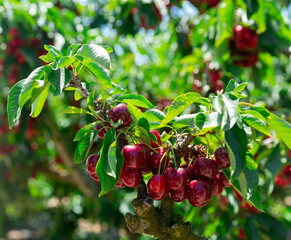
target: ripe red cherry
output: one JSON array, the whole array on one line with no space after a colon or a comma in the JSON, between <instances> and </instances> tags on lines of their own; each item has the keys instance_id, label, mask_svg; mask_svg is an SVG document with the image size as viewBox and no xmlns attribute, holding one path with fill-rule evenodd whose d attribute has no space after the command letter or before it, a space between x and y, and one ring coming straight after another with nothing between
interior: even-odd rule
<instances>
[{"instance_id":1,"label":"ripe red cherry","mask_svg":"<svg viewBox=\"0 0 291 240\"><path fill-rule=\"evenodd\" d=\"M232 186L229 182L227 178L224 174L222 170L219 170L218 175L219 179L221 183L224 188L230 187Z\"/></svg>"},{"instance_id":2,"label":"ripe red cherry","mask_svg":"<svg viewBox=\"0 0 291 240\"><path fill-rule=\"evenodd\" d=\"M186 187L175 191L176 190L170 190L170 196L174 202L181 202L187 199L188 195L187 187Z\"/></svg>"},{"instance_id":3,"label":"ripe red cherry","mask_svg":"<svg viewBox=\"0 0 291 240\"><path fill-rule=\"evenodd\" d=\"M100 123L98 124L94 127L94 130L99 131L97 135L99 138L104 139L105 135L106 135L107 131L104 124Z\"/></svg>"},{"instance_id":4,"label":"ripe red cherry","mask_svg":"<svg viewBox=\"0 0 291 240\"><path fill-rule=\"evenodd\" d=\"M250 28L244 27L240 25L238 25L234 27L234 41L237 48L238 49L243 51L248 50L252 50L256 48L258 44L258 36L255 31L251 30Z\"/></svg>"},{"instance_id":5,"label":"ripe red cherry","mask_svg":"<svg viewBox=\"0 0 291 240\"><path fill-rule=\"evenodd\" d=\"M160 164L160 162L163 156L166 152L167 151L163 148L159 148L161 149L158 149L158 153L154 153L150 158L150 159L152 166L158 169ZM166 159L166 155L163 159L162 164L161 162L161 166L163 169Z\"/></svg>"},{"instance_id":6,"label":"ripe red cherry","mask_svg":"<svg viewBox=\"0 0 291 240\"><path fill-rule=\"evenodd\" d=\"M194 166L193 165L189 165L189 166L188 168L188 164L183 164L181 165L180 166L180 167L185 169L187 172L189 177L189 181L198 179L198 178L195 173L194 168Z\"/></svg>"},{"instance_id":7,"label":"ripe red cherry","mask_svg":"<svg viewBox=\"0 0 291 240\"><path fill-rule=\"evenodd\" d=\"M213 193L214 195L218 195L222 193L224 187L223 186L221 182L220 181L218 176L216 176L213 181Z\"/></svg>"},{"instance_id":8,"label":"ripe red cherry","mask_svg":"<svg viewBox=\"0 0 291 240\"><path fill-rule=\"evenodd\" d=\"M122 176L123 174L122 179L123 183L128 187L132 187L132 188L137 186L140 182L142 177L141 174L140 170L136 169L132 169L128 167L125 167Z\"/></svg>"},{"instance_id":9,"label":"ripe red cherry","mask_svg":"<svg viewBox=\"0 0 291 240\"><path fill-rule=\"evenodd\" d=\"M137 169L141 167L145 164L146 158L146 153L143 147L135 145L126 145L122 150L122 154L124 157L124 162L125 166L129 167L133 169Z\"/></svg>"},{"instance_id":10,"label":"ripe red cherry","mask_svg":"<svg viewBox=\"0 0 291 240\"><path fill-rule=\"evenodd\" d=\"M209 201L213 194L213 189L212 182L208 180L193 180L189 183L188 188L188 199L190 204L196 207L200 207L204 205Z\"/></svg>"},{"instance_id":11,"label":"ripe red cherry","mask_svg":"<svg viewBox=\"0 0 291 240\"><path fill-rule=\"evenodd\" d=\"M135 144L135 146L142 147L144 150L146 154L145 157L147 159L150 157L151 149L149 146L144 143L140 142L140 143Z\"/></svg>"},{"instance_id":12,"label":"ripe red cherry","mask_svg":"<svg viewBox=\"0 0 291 240\"><path fill-rule=\"evenodd\" d=\"M218 172L218 169L216 161L214 160L203 157L199 157L194 163L194 169L197 176L203 179L207 179L212 180L214 179Z\"/></svg>"},{"instance_id":13,"label":"ripe red cherry","mask_svg":"<svg viewBox=\"0 0 291 240\"><path fill-rule=\"evenodd\" d=\"M193 87L192 85L194 91L199 93L202 94L203 89L202 82L198 79L194 79L193 83Z\"/></svg>"},{"instance_id":14,"label":"ripe red cherry","mask_svg":"<svg viewBox=\"0 0 291 240\"><path fill-rule=\"evenodd\" d=\"M151 187L152 191L157 192L162 192L166 185L166 180L165 176L161 175L158 175L154 174L149 181L150 189Z\"/></svg>"},{"instance_id":15,"label":"ripe red cherry","mask_svg":"<svg viewBox=\"0 0 291 240\"><path fill-rule=\"evenodd\" d=\"M155 135L157 139L157 143L152 140L150 140L150 144L152 148L159 148L161 145L161 137L159 133L160 132L158 132L155 130L151 130L149 131Z\"/></svg>"},{"instance_id":16,"label":"ripe red cherry","mask_svg":"<svg viewBox=\"0 0 291 240\"><path fill-rule=\"evenodd\" d=\"M227 168L230 167L230 160L227 152L225 148L224 147L220 147L215 150L215 156L217 164L223 168Z\"/></svg>"},{"instance_id":17,"label":"ripe red cherry","mask_svg":"<svg viewBox=\"0 0 291 240\"><path fill-rule=\"evenodd\" d=\"M183 168L181 167L176 170L174 168L168 167L165 171L164 175L165 175L167 181L167 185L170 189L175 190L180 190L181 188L185 188L187 185L189 180L189 176L187 171Z\"/></svg>"},{"instance_id":18,"label":"ripe red cherry","mask_svg":"<svg viewBox=\"0 0 291 240\"><path fill-rule=\"evenodd\" d=\"M110 120L111 120L115 123L116 123L121 119L123 122L121 126L125 126L129 124L127 123L133 120L132 119L127 107L127 105L123 103L120 103L108 112L108 116Z\"/></svg>"},{"instance_id":19,"label":"ripe red cherry","mask_svg":"<svg viewBox=\"0 0 291 240\"><path fill-rule=\"evenodd\" d=\"M100 157L100 155L94 154L93 154L89 156L86 161L86 168L89 173L96 173L96 166Z\"/></svg>"},{"instance_id":20,"label":"ripe red cherry","mask_svg":"<svg viewBox=\"0 0 291 240\"><path fill-rule=\"evenodd\" d=\"M94 180L96 181L100 181L100 180L96 172L97 171L90 173L90 177Z\"/></svg>"},{"instance_id":21,"label":"ripe red cherry","mask_svg":"<svg viewBox=\"0 0 291 240\"><path fill-rule=\"evenodd\" d=\"M148 194L152 199L157 200L161 200L166 197L169 193L170 190L166 185L164 189L161 190L163 191L158 192L154 192L151 188L149 182L147 185L147 190Z\"/></svg>"}]
</instances>

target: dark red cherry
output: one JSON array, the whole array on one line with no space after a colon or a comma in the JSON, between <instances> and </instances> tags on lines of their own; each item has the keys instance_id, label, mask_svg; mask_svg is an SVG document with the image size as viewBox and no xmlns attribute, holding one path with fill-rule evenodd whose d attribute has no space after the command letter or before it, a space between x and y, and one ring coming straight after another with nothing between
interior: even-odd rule
<instances>
[{"instance_id":1,"label":"dark red cherry","mask_svg":"<svg viewBox=\"0 0 291 240\"><path fill-rule=\"evenodd\" d=\"M217 175L213 180L213 193L214 195L218 195L222 193L224 187L223 186L221 182L220 181L219 177Z\"/></svg>"},{"instance_id":2,"label":"dark red cherry","mask_svg":"<svg viewBox=\"0 0 291 240\"><path fill-rule=\"evenodd\" d=\"M188 195L187 186L185 188L181 188L181 189L174 191L176 190L170 190L170 196L174 202L181 202L187 199Z\"/></svg>"},{"instance_id":3,"label":"dark red cherry","mask_svg":"<svg viewBox=\"0 0 291 240\"><path fill-rule=\"evenodd\" d=\"M122 188L126 187L126 186L123 181L121 177L120 177L115 186L117 188Z\"/></svg>"},{"instance_id":4,"label":"dark red cherry","mask_svg":"<svg viewBox=\"0 0 291 240\"><path fill-rule=\"evenodd\" d=\"M235 26L233 31L234 33L234 41L237 48L238 49L243 51L248 50L252 50L256 48L258 44L258 36L255 31L254 31L249 28L245 27L241 25L236 25L238 26Z\"/></svg>"},{"instance_id":5,"label":"dark red cherry","mask_svg":"<svg viewBox=\"0 0 291 240\"><path fill-rule=\"evenodd\" d=\"M104 139L105 135L106 135L107 131L104 124L100 123L98 124L94 127L94 131L95 130L99 131L97 135L99 138Z\"/></svg>"},{"instance_id":6,"label":"dark red cherry","mask_svg":"<svg viewBox=\"0 0 291 240\"><path fill-rule=\"evenodd\" d=\"M115 123L116 123L121 119L123 121L122 126L126 126L127 125L130 120L131 122L131 116L129 112L126 104L122 103L120 103L108 112L109 121L110 120L111 120Z\"/></svg>"},{"instance_id":7,"label":"dark red cherry","mask_svg":"<svg viewBox=\"0 0 291 240\"><path fill-rule=\"evenodd\" d=\"M141 167L145 164L146 160L146 153L143 147L135 145L126 145L122 150L122 154L124 158L124 165L133 169L137 169Z\"/></svg>"},{"instance_id":8,"label":"dark red cherry","mask_svg":"<svg viewBox=\"0 0 291 240\"><path fill-rule=\"evenodd\" d=\"M161 145L161 137L159 133L160 132L158 132L155 130L150 130L150 132L154 134L156 136L157 140L157 142L155 142L152 140L150 140L150 144L152 148L159 148Z\"/></svg>"},{"instance_id":9,"label":"dark red cherry","mask_svg":"<svg viewBox=\"0 0 291 240\"><path fill-rule=\"evenodd\" d=\"M189 180L189 176L187 171L183 168L181 167L176 170L174 168L168 167L165 171L164 175L165 175L167 181L167 185L170 189L175 190L180 190L181 188L185 188L187 185Z\"/></svg>"},{"instance_id":10,"label":"dark red cherry","mask_svg":"<svg viewBox=\"0 0 291 240\"><path fill-rule=\"evenodd\" d=\"M215 156L217 164L223 168L227 168L230 167L230 160L227 152L225 148L224 147L220 147L215 150Z\"/></svg>"},{"instance_id":11,"label":"dark red cherry","mask_svg":"<svg viewBox=\"0 0 291 240\"><path fill-rule=\"evenodd\" d=\"M149 181L150 188L155 192L159 192L163 191L164 187L165 189L166 184L166 180L165 176L161 175L158 175L154 174Z\"/></svg>"},{"instance_id":12,"label":"dark red cherry","mask_svg":"<svg viewBox=\"0 0 291 240\"><path fill-rule=\"evenodd\" d=\"M150 159L152 166L158 169L160 164L160 162L163 156L166 152L166 150L164 148L160 148L156 151L158 151L158 153L154 153L150 158ZM162 164L161 162L161 166L163 169L166 159L166 155L163 159Z\"/></svg>"},{"instance_id":13,"label":"dark red cherry","mask_svg":"<svg viewBox=\"0 0 291 240\"><path fill-rule=\"evenodd\" d=\"M197 176L203 179L207 179L212 180L214 179L218 172L218 167L216 161L214 160L203 157L199 157L194 163L194 169Z\"/></svg>"},{"instance_id":14,"label":"dark red cherry","mask_svg":"<svg viewBox=\"0 0 291 240\"><path fill-rule=\"evenodd\" d=\"M202 206L206 204L209 201L213 194L213 190L212 181L206 180L193 180L189 183L188 188L188 199L190 204L194 206Z\"/></svg>"},{"instance_id":15,"label":"dark red cherry","mask_svg":"<svg viewBox=\"0 0 291 240\"><path fill-rule=\"evenodd\" d=\"M166 185L165 187L162 191L158 192L154 192L151 188L149 182L148 182L147 186L147 190L148 194L152 199L157 200L161 200L167 196L169 194L170 190Z\"/></svg>"},{"instance_id":16,"label":"dark red cherry","mask_svg":"<svg viewBox=\"0 0 291 240\"><path fill-rule=\"evenodd\" d=\"M142 147L144 149L145 153L145 158L148 159L149 159L151 151L151 148L147 145L146 144L141 142L142 143L138 143L134 145L140 147Z\"/></svg>"},{"instance_id":17,"label":"dark red cherry","mask_svg":"<svg viewBox=\"0 0 291 240\"><path fill-rule=\"evenodd\" d=\"M125 167L123 173L122 180L126 186L131 187L136 187L140 182L142 177L141 174L140 170L136 169L132 169L128 167Z\"/></svg>"},{"instance_id":18,"label":"dark red cherry","mask_svg":"<svg viewBox=\"0 0 291 240\"><path fill-rule=\"evenodd\" d=\"M146 162L146 164L140 168L142 174L147 174L151 172L152 172L152 166L150 161L149 158Z\"/></svg>"},{"instance_id":19,"label":"dark red cherry","mask_svg":"<svg viewBox=\"0 0 291 240\"><path fill-rule=\"evenodd\" d=\"M227 188L232 186L225 175L224 174L222 170L219 170L218 175L219 179L221 183L224 188Z\"/></svg>"},{"instance_id":20,"label":"dark red cherry","mask_svg":"<svg viewBox=\"0 0 291 240\"><path fill-rule=\"evenodd\" d=\"M86 168L89 173L96 173L96 166L100 157L100 155L94 154L93 154L89 156L86 161Z\"/></svg>"},{"instance_id":21,"label":"dark red cherry","mask_svg":"<svg viewBox=\"0 0 291 240\"><path fill-rule=\"evenodd\" d=\"M90 173L90 177L94 180L96 181L100 181L100 180L96 172L97 171Z\"/></svg>"}]
</instances>

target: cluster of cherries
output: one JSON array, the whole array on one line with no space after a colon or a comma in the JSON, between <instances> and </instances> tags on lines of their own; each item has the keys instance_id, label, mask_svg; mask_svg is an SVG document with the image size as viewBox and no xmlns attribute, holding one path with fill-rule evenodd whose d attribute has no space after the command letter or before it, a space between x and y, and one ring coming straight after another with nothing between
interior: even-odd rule
<instances>
[{"instance_id":1,"label":"cluster of cherries","mask_svg":"<svg viewBox=\"0 0 291 240\"><path fill-rule=\"evenodd\" d=\"M197 149L189 152L185 153L184 159L186 163L174 168L176 161L170 157L170 153L167 149L162 147L161 138L160 133L152 129L150 132L155 135L157 142L151 140L149 146L142 142L132 145L127 145L123 147L122 154L124 158L124 162L120 176L116 186L118 188L129 187L133 188L137 186L142 179L142 174L153 173L152 177L148 180L147 189L149 196L155 200L160 200L164 198L169 194L173 201L180 202L188 199L191 205L198 207L204 206L210 200L213 195L220 194L225 187L231 186L228 180L220 168L228 168L230 165L230 160L225 148L221 147L215 150L215 159L207 158L202 150L197 156ZM118 122L121 118L123 122L121 126L128 126L132 121L131 116L125 104L121 103L108 112L108 118L114 122ZM88 157L86 161L86 168L93 180L100 181L96 171L96 166L100 157L99 155L93 154ZM98 134L102 139L108 130L104 123L96 125L96 130L99 130Z\"/></svg>"},{"instance_id":2,"label":"cluster of cherries","mask_svg":"<svg viewBox=\"0 0 291 240\"><path fill-rule=\"evenodd\" d=\"M231 40L230 38L230 46L231 54L233 58L233 63L238 66L245 67L250 67L255 65L255 64L258 60L258 51L256 50L258 45L258 37L257 33L253 30L247 27L245 27L241 25L238 25L234 27L233 32L233 36Z\"/></svg>"},{"instance_id":3,"label":"cluster of cherries","mask_svg":"<svg viewBox=\"0 0 291 240\"><path fill-rule=\"evenodd\" d=\"M284 167L276 177L275 180L275 182L278 186L283 187L288 185L291 184L291 164L289 164L285 166Z\"/></svg>"}]
</instances>

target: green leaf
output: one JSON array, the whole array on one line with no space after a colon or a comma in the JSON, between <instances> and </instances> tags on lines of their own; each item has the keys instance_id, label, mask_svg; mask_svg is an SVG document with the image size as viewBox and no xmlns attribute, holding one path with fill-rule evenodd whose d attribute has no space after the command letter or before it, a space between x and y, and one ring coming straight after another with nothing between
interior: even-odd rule
<instances>
[{"instance_id":1,"label":"green leaf","mask_svg":"<svg viewBox=\"0 0 291 240\"><path fill-rule=\"evenodd\" d=\"M71 75L69 71L65 68L61 68L55 71L52 71L48 76L48 80L56 90L54 95L57 96L61 94L66 84L70 82L71 78Z\"/></svg>"},{"instance_id":2,"label":"green leaf","mask_svg":"<svg viewBox=\"0 0 291 240\"><path fill-rule=\"evenodd\" d=\"M75 136L73 140L74 141L78 141L84 137L84 135L91 131L100 121L96 121L98 122L94 122L86 125L79 130Z\"/></svg>"},{"instance_id":3,"label":"green leaf","mask_svg":"<svg viewBox=\"0 0 291 240\"><path fill-rule=\"evenodd\" d=\"M72 57L81 46L81 44L77 43L79 44L76 43L74 44L73 44L68 48L68 52L67 52L70 57Z\"/></svg>"},{"instance_id":4,"label":"green leaf","mask_svg":"<svg viewBox=\"0 0 291 240\"><path fill-rule=\"evenodd\" d=\"M97 134L96 132L92 131L93 132L89 132L82 137L80 141L79 141L75 152L74 163L81 163L86 160L86 158L90 150L92 145L96 138Z\"/></svg>"},{"instance_id":5,"label":"green leaf","mask_svg":"<svg viewBox=\"0 0 291 240\"><path fill-rule=\"evenodd\" d=\"M244 90L246 87L248 83L246 82L244 82L240 84L233 90L233 93L241 92L244 91Z\"/></svg>"},{"instance_id":6,"label":"green leaf","mask_svg":"<svg viewBox=\"0 0 291 240\"><path fill-rule=\"evenodd\" d=\"M117 165L116 156L116 151L117 143L115 140L110 146L108 152L108 161L110 169L110 171L106 173L110 176L111 176L116 179L116 163Z\"/></svg>"},{"instance_id":7,"label":"green leaf","mask_svg":"<svg viewBox=\"0 0 291 240\"><path fill-rule=\"evenodd\" d=\"M257 119L259 119L263 121L266 121L266 118L264 117L258 112L254 110L243 110L245 111L240 111L240 114L243 115L245 114L250 115L256 118Z\"/></svg>"},{"instance_id":8,"label":"green leaf","mask_svg":"<svg viewBox=\"0 0 291 240\"><path fill-rule=\"evenodd\" d=\"M90 73L99 81L103 88L107 89L111 87L112 85L110 78L105 70L97 64L93 62L88 62L84 63L84 69L88 71Z\"/></svg>"},{"instance_id":9,"label":"green leaf","mask_svg":"<svg viewBox=\"0 0 291 240\"><path fill-rule=\"evenodd\" d=\"M145 115L141 110L129 103L128 102L127 106L130 113L135 123L139 123L138 122L140 118L145 118L145 116L143 115Z\"/></svg>"},{"instance_id":10,"label":"green leaf","mask_svg":"<svg viewBox=\"0 0 291 240\"><path fill-rule=\"evenodd\" d=\"M251 127L259 131L268 136L271 136L267 127L265 123L265 122L260 119L258 119L255 117L251 115L247 114L242 114L241 116L243 120L244 121Z\"/></svg>"},{"instance_id":11,"label":"green leaf","mask_svg":"<svg viewBox=\"0 0 291 240\"><path fill-rule=\"evenodd\" d=\"M259 6L258 10L251 16L251 20L252 18L258 26L259 32L260 33L262 33L266 31L266 17L265 8L266 10L265 4L265 0L258 0Z\"/></svg>"},{"instance_id":12,"label":"green leaf","mask_svg":"<svg viewBox=\"0 0 291 240\"><path fill-rule=\"evenodd\" d=\"M55 56L63 56L62 52L52 45L44 45L45 50L49 51L47 52L51 51L55 52L57 55Z\"/></svg>"},{"instance_id":13,"label":"green leaf","mask_svg":"<svg viewBox=\"0 0 291 240\"><path fill-rule=\"evenodd\" d=\"M195 119L198 114L197 113L195 114L186 114L179 117L177 117L175 118L175 122L173 124L173 128L177 128L178 130L178 128L189 127L193 129L195 126Z\"/></svg>"},{"instance_id":14,"label":"green leaf","mask_svg":"<svg viewBox=\"0 0 291 240\"><path fill-rule=\"evenodd\" d=\"M239 86L238 82L237 84L232 78L228 83L226 87L225 92L233 92L236 88L237 87Z\"/></svg>"},{"instance_id":15,"label":"green leaf","mask_svg":"<svg viewBox=\"0 0 291 240\"><path fill-rule=\"evenodd\" d=\"M267 118L267 122L268 122L272 130L274 130L281 139L288 147L290 150L291 148L291 124L290 124L282 119L271 113L269 117Z\"/></svg>"},{"instance_id":16,"label":"green leaf","mask_svg":"<svg viewBox=\"0 0 291 240\"><path fill-rule=\"evenodd\" d=\"M256 189L259 182L259 178L258 174L257 165L252 154L249 151L246 156L246 164L244 169L243 172L246 178L247 184L247 194L246 196L248 200L252 195L255 190Z\"/></svg>"},{"instance_id":17,"label":"green leaf","mask_svg":"<svg viewBox=\"0 0 291 240\"><path fill-rule=\"evenodd\" d=\"M112 47L105 45L100 45L109 53L113 52L113 51Z\"/></svg>"},{"instance_id":18,"label":"green leaf","mask_svg":"<svg viewBox=\"0 0 291 240\"><path fill-rule=\"evenodd\" d=\"M51 69L55 70L59 69L63 67L66 67L72 64L75 60L72 58L68 56L65 56L61 58L57 61L56 60L56 65Z\"/></svg>"},{"instance_id":19,"label":"green leaf","mask_svg":"<svg viewBox=\"0 0 291 240\"><path fill-rule=\"evenodd\" d=\"M198 135L204 134L210 131L219 126L220 126L222 120L222 116L216 112L211 112L213 113L200 113L196 116L195 123L196 121L196 125L200 130L200 131Z\"/></svg>"},{"instance_id":20,"label":"green leaf","mask_svg":"<svg viewBox=\"0 0 291 240\"><path fill-rule=\"evenodd\" d=\"M64 108L64 109L57 113L61 114L63 113L76 114L90 114L90 115L92 114L88 111L84 109L75 107L73 106L68 106Z\"/></svg>"},{"instance_id":21,"label":"green leaf","mask_svg":"<svg viewBox=\"0 0 291 240\"><path fill-rule=\"evenodd\" d=\"M99 195L100 196L101 196L107 193L111 190L113 189L119 178L122 167L124 160L124 159L117 144L112 144L117 141L116 140L116 130L113 128L107 132L104 139L103 146L100 152L100 158L97 165L97 173L100 180L102 189ZM112 174L113 169L109 165L112 164L112 166L116 166L116 168L114 172L114 174ZM109 150L110 152L110 159L111 163L109 163ZM115 175L115 179L113 176L110 175ZM115 153L115 158L114 155L114 151Z\"/></svg>"},{"instance_id":22,"label":"green leaf","mask_svg":"<svg viewBox=\"0 0 291 240\"><path fill-rule=\"evenodd\" d=\"M219 97L214 95L210 96L211 98L211 104L214 110L220 114L222 114L223 110L223 107Z\"/></svg>"},{"instance_id":23,"label":"green leaf","mask_svg":"<svg viewBox=\"0 0 291 240\"><path fill-rule=\"evenodd\" d=\"M75 89L74 94L74 98L76 101L80 100L83 96L79 89Z\"/></svg>"},{"instance_id":24,"label":"green leaf","mask_svg":"<svg viewBox=\"0 0 291 240\"><path fill-rule=\"evenodd\" d=\"M40 114L42 110L48 95L49 89L49 83L47 82L45 83L44 83L42 87L36 88L33 89L31 101L32 103L31 107L31 111L30 116L35 118L36 117Z\"/></svg>"},{"instance_id":25,"label":"green leaf","mask_svg":"<svg viewBox=\"0 0 291 240\"><path fill-rule=\"evenodd\" d=\"M177 116L184 111L187 107L201 99L201 96L197 93L190 92L179 96L174 99L172 103L169 107L167 113L165 117L162 121L159 127L161 128L166 126L167 122L168 123Z\"/></svg>"},{"instance_id":26,"label":"green leaf","mask_svg":"<svg viewBox=\"0 0 291 240\"><path fill-rule=\"evenodd\" d=\"M92 90L88 96L87 101L87 105L91 112L94 112L94 108L95 94L95 88L93 91Z\"/></svg>"},{"instance_id":27,"label":"green leaf","mask_svg":"<svg viewBox=\"0 0 291 240\"><path fill-rule=\"evenodd\" d=\"M145 108L152 108L154 107L150 101L148 100L143 96L136 94L128 94L121 96L116 100L118 101L128 103L130 103L135 106Z\"/></svg>"},{"instance_id":28,"label":"green leaf","mask_svg":"<svg viewBox=\"0 0 291 240\"><path fill-rule=\"evenodd\" d=\"M226 94L222 94L223 106L223 114L221 127L222 127L224 131L226 131L232 128L237 121L239 117L238 106L239 99L233 95L228 93L224 93Z\"/></svg>"},{"instance_id":29,"label":"green leaf","mask_svg":"<svg viewBox=\"0 0 291 240\"><path fill-rule=\"evenodd\" d=\"M111 66L110 57L107 51L102 47L98 45L89 44L85 44L81 46L76 53L78 55L92 60L98 64L104 67L104 68L111 69Z\"/></svg>"},{"instance_id":30,"label":"green leaf","mask_svg":"<svg viewBox=\"0 0 291 240\"><path fill-rule=\"evenodd\" d=\"M147 111L144 114L144 116L149 122L160 121L164 119L165 115L162 111L155 109L151 109Z\"/></svg>"},{"instance_id":31,"label":"green leaf","mask_svg":"<svg viewBox=\"0 0 291 240\"><path fill-rule=\"evenodd\" d=\"M153 134L148 131L144 128L140 126L138 126L138 132L136 132L136 137L144 143L148 145L150 145L151 134L152 136ZM154 141L157 142L156 137Z\"/></svg>"},{"instance_id":32,"label":"green leaf","mask_svg":"<svg viewBox=\"0 0 291 240\"><path fill-rule=\"evenodd\" d=\"M234 178L238 177L243 170L245 166L246 162L246 154L248 150L248 145L247 147L248 142L246 132L236 124L234 124L234 126L230 129L225 132L225 137L227 149L230 158L231 164L231 173Z\"/></svg>"},{"instance_id":33,"label":"green leaf","mask_svg":"<svg viewBox=\"0 0 291 240\"><path fill-rule=\"evenodd\" d=\"M248 202L250 201L258 210L263 211L261 199L259 191L257 189L253 191L253 193Z\"/></svg>"},{"instance_id":34,"label":"green leaf","mask_svg":"<svg viewBox=\"0 0 291 240\"><path fill-rule=\"evenodd\" d=\"M145 118L140 118L138 121L138 126L140 126L147 130L149 133L150 129L150 126L148 120Z\"/></svg>"},{"instance_id":35,"label":"green leaf","mask_svg":"<svg viewBox=\"0 0 291 240\"><path fill-rule=\"evenodd\" d=\"M8 101L7 108L9 127L11 129L13 127L19 118L21 113L21 109L19 105L19 101L21 93L25 80L25 79L16 83L11 89L8 96Z\"/></svg>"}]
</instances>

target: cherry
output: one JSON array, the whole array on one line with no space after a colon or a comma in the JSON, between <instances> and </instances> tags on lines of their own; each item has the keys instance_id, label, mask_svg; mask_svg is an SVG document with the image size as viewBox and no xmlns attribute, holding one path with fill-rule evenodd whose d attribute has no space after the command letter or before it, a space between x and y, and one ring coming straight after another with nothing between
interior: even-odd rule
<instances>
[{"instance_id":1,"label":"cherry","mask_svg":"<svg viewBox=\"0 0 291 240\"><path fill-rule=\"evenodd\" d=\"M188 195L187 187L186 187L175 191L176 190L170 190L170 196L174 202L181 202L187 199Z\"/></svg>"},{"instance_id":2,"label":"cherry","mask_svg":"<svg viewBox=\"0 0 291 240\"><path fill-rule=\"evenodd\" d=\"M240 240L247 240L247 237L244 229L243 228L239 228L238 237Z\"/></svg>"},{"instance_id":3,"label":"cherry","mask_svg":"<svg viewBox=\"0 0 291 240\"><path fill-rule=\"evenodd\" d=\"M224 188L227 188L232 186L225 175L224 174L222 170L219 170L218 175L220 182Z\"/></svg>"},{"instance_id":4,"label":"cherry","mask_svg":"<svg viewBox=\"0 0 291 240\"><path fill-rule=\"evenodd\" d=\"M146 160L146 153L143 147L135 145L126 145L122 150L122 154L124 157L124 162L125 166L129 167L133 169L137 169L141 167L145 164Z\"/></svg>"},{"instance_id":5,"label":"cherry","mask_svg":"<svg viewBox=\"0 0 291 240\"><path fill-rule=\"evenodd\" d=\"M181 167L176 170L174 168L168 167L165 171L164 175L165 175L167 182L167 186L172 190L176 190L176 191L186 187L188 183L189 179L189 177L188 173L185 169Z\"/></svg>"},{"instance_id":6,"label":"cherry","mask_svg":"<svg viewBox=\"0 0 291 240\"><path fill-rule=\"evenodd\" d=\"M155 130L150 130L150 132L154 134L156 136L157 140L157 142L155 142L152 140L150 140L150 144L152 148L159 148L161 145L161 137L159 133L160 132L158 132Z\"/></svg>"},{"instance_id":7,"label":"cherry","mask_svg":"<svg viewBox=\"0 0 291 240\"><path fill-rule=\"evenodd\" d=\"M148 182L147 186L147 190L148 194L152 199L157 200L161 200L167 196L169 194L170 190L166 185L165 188L161 189L163 190L159 192L154 192L151 188L149 182Z\"/></svg>"},{"instance_id":8,"label":"cherry","mask_svg":"<svg viewBox=\"0 0 291 240\"><path fill-rule=\"evenodd\" d=\"M128 187L132 187L132 188L137 186L140 182L142 178L140 170L136 169L132 169L128 167L125 167L122 174L122 180L124 184Z\"/></svg>"},{"instance_id":9,"label":"cherry","mask_svg":"<svg viewBox=\"0 0 291 240\"><path fill-rule=\"evenodd\" d=\"M195 172L194 167L193 165L189 165L189 166L188 168L188 164L183 164L179 166L181 167L179 168L185 168L183 169L187 170L189 178L189 181L198 179L198 178Z\"/></svg>"},{"instance_id":10,"label":"cherry","mask_svg":"<svg viewBox=\"0 0 291 240\"><path fill-rule=\"evenodd\" d=\"M200 207L204 205L209 201L213 194L213 189L212 182L208 180L193 180L189 183L188 188L188 200L190 204L196 207Z\"/></svg>"},{"instance_id":11,"label":"cherry","mask_svg":"<svg viewBox=\"0 0 291 240\"><path fill-rule=\"evenodd\" d=\"M221 166L222 168L226 168L230 167L230 160L227 152L225 148L224 147L220 147L215 150L215 155L216 161L220 167Z\"/></svg>"},{"instance_id":12,"label":"cherry","mask_svg":"<svg viewBox=\"0 0 291 240\"><path fill-rule=\"evenodd\" d=\"M283 187L287 185L287 183L283 177L279 175L280 176L276 176L275 178L275 182L278 186Z\"/></svg>"},{"instance_id":13,"label":"cherry","mask_svg":"<svg viewBox=\"0 0 291 240\"><path fill-rule=\"evenodd\" d=\"M97 124L94 128L94 130L99 131L97 135L100 139L104 139L105 135L106 135L107 131L104 124L102 123Z\"/></svg>"},{"instance_id":14,"label":"cherry","mask_svg":"<svg viewBox=\"0 0 291 240\"><path fill-rule=\"evenodd\" d=\"M167 151L163 148L159 148L158 151L158 153L154 153L150 158L151 164L152 166L158 169L159 168L160 162L163 156L166 152ZM166 155L163 159L162 164L161 162L161 166L163 169L166 159Z\"/></svg>"},{"instance_id":15,"label":"cherry","mask_svg":"<svg viewBox=\"0 0 291 240\"><path fill-rule=\"evenodd\" d=\"M149 181L150 189L151 187L152 191L157 192L162 192L166 185L166 180L165 176L161 175L158 175L154 174Z\"/></svg>"},{"instance_id":16,"label":"cherry","mask_svg":"<svg viewBox=\"0 0 291 240\"><path fill-rule=\"evenodd\" d=\"M222 193L224 187L223 186L220 181L219 177L217 175L213 180L213 193L214 195L218 195Z\"/></svg>"},{"instance_id":17,"label":"cherry","mask_svg":"<svg viewBox=\"0 0 291 240\"><path fill-rule=\"evenodd\" d=\"M202 82L198 79L194 79L193 83L193 87L192 85L194 91L200 93L201 95L203 90L202 86Z\"/></svg>"},{"instance_id":18,"label":"cherry","mask_svg":"<svg viewBox=\"0 0 291 240\"><path fill-rule=\"evenodd\" d=\"M214 160L203 157L199 157L194 163L194 169L197 176L203 179L207 179L212 180L214 179L218 172L218 169L216 161Z\"/></svg>"},{"instance_id":19,"label":"cherry","mask_svg":"<svg viewBox=\"0 0 291 240\"><path fill-rule=\"evenodd\" d=\"M117 188L122 188L126 187L126 186L123 181L121 177L120 177L115 186Z\"/></svg>"},{"instance_id":20,"label":"cherry","mask_svg":"<svg viewBox=\"0 0 291 240\"><path fill-rule=\"evenodd\" d=\"M127 107L127 105L123 103L120 103L108 112L108 116L110 120L111 120L115 123L117 123L120 119L124 122L120 125L122 126L124 126L128 125L129 121L131 124L132 119Z\"/></svg>"},{"instance_id":21,"label":"cherry","mask_svg":"<svg viewBox=\"0 0 291 240\"><path fill-rule=\"evenodd\" d=\"M96 172L97 171L90 173L90 177L94 180L96 181L100 181L100 180Z\"/></svg>"},{"instance_id":22,"label":"cherry","mask_svg":"<svg viewBox=\"0 0 291 240\"><path fill-rule=\"evenodd\" d=\"M242 25L238 25L233 28L234 35L234 41L237 48L238 49L243 51L248 50L252 50L256 48L258 44L258 36L255 31L251 30L250 28L244 27Z\"/></svg>"},{"instance_id":23,"label":"cherry","mask_svg":"<svg viewBox=\"0 0 291 240\"><path fill-rule=\"evenodd\" d=\"M93 154L89 156L86 161L86 168L89 173L96 173L96 166L98 161L100 157L100 155L94 154Z\"/></svg>"},{"instance_id":24,"label":"cherry","mask_svg":"<svg viewBox=\"0 0 291 240\"><path fill-rule=\"evenodd\" d=\"M144 149L145 153L145 158L148 159L150 157L151 149L149 146L144 143L140 142L142 143L138 143L134 145L140 147L142 147Z\"/></svg>"},{"instance_id":25,"label":"cherry","mask_svg":"<svg viewBox=\"0 0 291 240\"><path fill-rule=\"evenodd\" d=\"M244 68L251 67L255 65L258 60L258 53L256 52L244 52L246 53L232 54L232 56L236 58L234 59L233 64Z\"/></svg>"}]
</instances>

